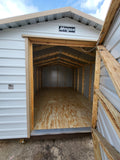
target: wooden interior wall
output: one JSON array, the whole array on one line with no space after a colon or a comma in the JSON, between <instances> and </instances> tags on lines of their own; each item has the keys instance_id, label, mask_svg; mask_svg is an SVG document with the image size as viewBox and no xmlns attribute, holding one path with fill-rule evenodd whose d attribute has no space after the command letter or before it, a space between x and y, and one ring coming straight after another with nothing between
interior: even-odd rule
<instances>
[{"instance_id":1,"label":"wooden interior wall","mask_svg":"<svg viewBox=\"0 0 120 160\"><path fill-rule=\"evenodd\" d=\"M89 76L90 69L90 65L88 65L83 68L85 68L84 71L84 96L88 98L89 94L89 82L90 74Z\"/></svg>"},{"instance_id":2,"label":"wooden interior wall","mask_svg":"<svg viewBox=\"0 0 120 160\"><path fill-rule=\"evenodd\" d=\"M34 93L38 92L37 91L37 67L34 66L34 70L33 68L34 74L33 72L34 76Z\"/></svg>"},{"instance_id":3,"label":"wooden interior wall","mask_svg":"<svg viewBox=\"0 0 120 160\"><path fill-rule=\"evenodd\" d=\"M78 91L86 97L89 98L90 101L93 101L93 93L94 77L94 73L95 65L93 64L91 65L86 65L77 69L75 69L75 74L73 75L77 76L75 78L74 84L75 82L75 90L76 90ZM78 71L79 70L79 74L80 75L78 75ZM78 77L79 76L79 82L78 81ZM79 84L79 88L78 90L78 86Z\"/></svg>"}]
</instances>

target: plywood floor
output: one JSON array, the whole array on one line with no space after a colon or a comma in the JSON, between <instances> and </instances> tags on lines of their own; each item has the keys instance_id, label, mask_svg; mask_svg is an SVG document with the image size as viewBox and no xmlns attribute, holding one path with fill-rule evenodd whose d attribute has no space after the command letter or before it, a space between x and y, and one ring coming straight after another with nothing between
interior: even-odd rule
<instances>
[{"instance_id":1,"label":"plywood floor","mask_svg":"<svg viewBox=\"0 0 120 160\"><path fill-rule=\"evenodd\" d=\"M72 128L89 127L91 126L92 108L92 106L88 99L86 98L76 91L75 91L70 88L53 88L47 89L47 88L39 91L35 97L35 101L34 118L34 128L35 130L44 129Z\"/></svg>"}]
</instances>

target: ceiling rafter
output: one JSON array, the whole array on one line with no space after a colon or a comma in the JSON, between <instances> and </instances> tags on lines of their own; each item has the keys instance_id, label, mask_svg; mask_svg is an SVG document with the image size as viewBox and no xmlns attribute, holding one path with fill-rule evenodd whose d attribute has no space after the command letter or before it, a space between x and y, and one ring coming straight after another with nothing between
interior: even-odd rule
<instances>
[{"instance_id":1,"label":"ceiling rafter","mask_svg":"<svg viewBox=\"0 0 120 160\"><path fill-rule=\"evenodd\" d=\"M59 57L53 57L55 58L46 59L48 60L43 60L37 63L33 63L36 65L37 65L48 62L54 60L62 60L66 61L70 63L72 63L79 66L83 66L83 64L81 64L77 62L76 62L73 60L67 59L69 58Z\"/></svg>"},{"instance_id":2,"label":"ceiling rafter","mask_svg":"<svg viewBox=\"0 0 120 160\"><path fill-rule=\"evenodd\" d=\"M58 60L57 63L54 59L53 61L48 62L38 65L38 67L40 67L52 64L54 64L52 63L57 64L62 63L66 65L71 66L77 68L82 66L74 65L76 64L71 64L62 60Z\"/></svg>"},{"instance_id":3,"label":"ceiling rafter","mask_svg":"<svg viewBox=\"0 0 120 160\"><path fill-rule=\"evenodd\" d=\"M39 66L37 67L42 67L50 65L60 65L70 68L76 68L78 67L74 67L70 65L64 63L58 62L51 61L53 62L46 63Z\"/></svg>"},{"instance_id":4,"label":"ceiling rafter","mask_svg":"<svg viewBox=\"0 0 120 160\"><path fill-rule=\"evenodd\" d=\"M38 60L49 57L49 56L62 55L72 58L78 61L84 62L90 64L96 63L93 61L89 61L79 57L65 52L60 52L62 53L58 52L53 52L55 53L50 53L46 55L38 56L40 57L35 57L34 60Z\"/></svg>"},{"instance_id":5,"label":"ceiling rafter","mask_svg":"<svg viewBox=\"0 0 120 160\"><path fill-rule=\"evenodd\" d=\"M34 65L38 65L44 63L58 59L58 57L55 57L51 58L39 61L39 62L34 63Z\"/></svg>"},{"instance_id":6,"label":"ceiling rafter","mask_svg":"<svg viewBox=\"0 0 120 160\"><path fill-rule=\"evenodd\" d=\"M50 48L55 47L53 46L43 45L41 46L34 46L33 50L35 51L33 52L39 51Z\"/></svg>"},{"instance_id":7,"label":"ceiling rafter","mask_svg":"<svg viewBox=\"0 0 120 160\"><path fill-rule=\"evenodd\" d=\"M83 53L87 55L89 55L93 57L95 57L95 53L90 52L86 50L85 52L82 48L74 47L69 47L71 48L78 51Z\"/></svg>"},{"instance_id":8,"label":"ceiling rafter","mask_svg":"<svg viewBox=\"0 0 120 160\"><path fill-rule=\"evenodd\" d=\"M78 47L68 47L76 51L82 52L83 54L88 55L94 57L95 57L95 53L90 52L86 50L85 52L82 48ZM52 46L44 45L42 46L35 46L34 48L34 52L40 51L50 48L54 48L56 46Z\"/></svg>"},{"instance_id":9,"label":"ceiling rafter","mask_svg":"<svg viewBox=\"0 0 120 160\"><path fill-rule=\"evenodd\" d=\"M51 53L43 55L33 58L33 60L38 60L46 58L50 56L54 56L59 54L59 52L54 52L52 53Z\"/></svg>"},{"instance_id":10,"label":"ceiling rafter","mask_svg":"<svg viewBox=\"0 0 120 160\"><path fill-rule=\"evenodd\" d=\"M93 61L89 61L74 55L64 52L62 52L62 54L71 58L84 62L89 64L96 63Z\"/></svg>"},{"instance_id":11,"label":"ceiling rafter","mask_svg":"<svg viewBox=\"0 0 120 160\"><path fill-rule=\"evenodd\" d=\"M61 59L61 60L58 61L61 62L65 64L70 65L76 67L76 68L81 67L80 65L72 64Z\"/></svg>"}]
</instances>

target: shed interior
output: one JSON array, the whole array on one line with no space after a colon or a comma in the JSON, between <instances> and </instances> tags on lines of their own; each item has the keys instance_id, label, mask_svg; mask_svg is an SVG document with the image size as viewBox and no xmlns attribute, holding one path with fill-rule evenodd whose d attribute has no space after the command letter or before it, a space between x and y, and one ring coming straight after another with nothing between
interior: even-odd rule
<instances>
[{"instance_id":1,"label":"shed interior","mask_svg":"<svg viewBox=\"0 0 120 160\"><path fill-rule=\"evenodd\" d=\"M57 129L78 128L82 128L91 127L92 109L93 88L94 76L95 54L95 49L89 47L79 48L81 47L61 46L47 45L33 44L33 59L34 95L34 130L49 129Z\"/></svg>"}]
</instances>

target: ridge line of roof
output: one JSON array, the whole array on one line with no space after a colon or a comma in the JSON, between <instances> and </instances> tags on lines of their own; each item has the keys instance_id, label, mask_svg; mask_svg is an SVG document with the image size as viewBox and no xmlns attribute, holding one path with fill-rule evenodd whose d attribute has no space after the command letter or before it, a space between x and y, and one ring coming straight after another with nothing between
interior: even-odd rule
<instances>
[{"instance_id":1,"label":"ridge line of roof","mask_svg":"<svg viewBox=\"0 0 120 160\"><path fill-rule=\"evenodd\" d=\"M12 23L25 20L29 19L36 18L44 16L48 16L48 15L60 13L67 12L72 12L80 16L82 16L87 19L101 25L103 25L103 21L92 16L82 12L72 7L63 7L65 8L61 8L49 10L35 13L27 14L13 17L2 19L0 21L0 25L10 23Z\"/></svg>"}]
</instances>

